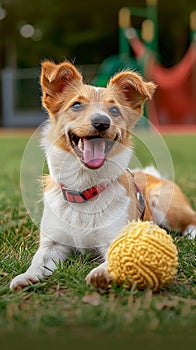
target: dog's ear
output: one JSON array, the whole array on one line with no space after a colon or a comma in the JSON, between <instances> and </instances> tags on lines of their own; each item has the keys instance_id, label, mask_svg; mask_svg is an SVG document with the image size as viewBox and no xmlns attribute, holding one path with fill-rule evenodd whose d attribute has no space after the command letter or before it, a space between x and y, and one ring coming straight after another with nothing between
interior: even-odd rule
<instances>
[{"instance_id":1,"label":"dog's ear","mask_svg":"<svg viewBox=\"0 0 196 350\"><path fill-rule=\"evenodd\" d=\"M42 68L40 82L42 88L43 96L42 98L43 104L49 111L51 114L55 113L58 109L58 98L61 94L70 84L77 83L82 81L82 77L75 67L69 62L65 62L56 65L55 63L48 61L42 62ZM55 104L52 102L55 98Z\"/></svg>"},{"instance_id":2,"label":"dog's ear","mask_svg":"<svg viewBox=\"0 0 196 350\"><path fill-rule=\"evenodd\" d=\"M64 88L68 85L74 80L82 80L82 78L80 74L77 70L72 64L68 62L64 62L60 64L57 65L49 61L46 61L42 63L41 81L41 85L43 90L47 90L48 94L58 94L62 92L63 92Z\"/></svg>"},{"instance_id":3,"label":"dog's ear","mask_svg":"<svg viewBox=\"0 0 196 350\"><path fill-rule=\"evenodd\" d=\"M156 85L152 82L147 82L143 81L139 74L130 71L126 71L117 74L110 80L108 86L111 87L122 94L124 101L125 105L129 105L131 108L135 110L141 114L142 112L142 108L143 104L146 99L151 99L154 92L156 88Z\"/></svg>"}]
</instances>

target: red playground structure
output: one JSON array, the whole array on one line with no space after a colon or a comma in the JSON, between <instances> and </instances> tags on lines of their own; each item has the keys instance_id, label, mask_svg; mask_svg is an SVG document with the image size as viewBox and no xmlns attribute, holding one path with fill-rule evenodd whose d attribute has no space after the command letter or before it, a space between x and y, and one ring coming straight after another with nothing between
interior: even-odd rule
<instances>
[{"instance_id":1,"label":"red playground structure","mask_svg":"<svg viewBox=\"0 0 196 350\"><path fill-rule=\"evenodd\" d=\"M150 121L159 129L163 129L168 126L173 127L187 127L191 130L193 126L196 130L196 41L194 40L183 58L179 63L171 68L164 68L161 64L157 62L154 54L145 47L136 34L130 36L128 31L129 41L137 59L139 65L143 64L143 73L146 78L154 81L157 85L157 90L152 101L148 105L148 116Z\"/></svg>"}]
</instances>

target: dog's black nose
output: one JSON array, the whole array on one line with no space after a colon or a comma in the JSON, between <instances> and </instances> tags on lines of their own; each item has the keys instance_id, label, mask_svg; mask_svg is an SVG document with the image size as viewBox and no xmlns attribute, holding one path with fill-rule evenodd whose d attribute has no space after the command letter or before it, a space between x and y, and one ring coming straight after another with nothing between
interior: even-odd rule
<instances>
[{"instance_id":1,"label":"dog's black nose","mask_svg":"<svg viewBox=\"0 0 196 350\"><path fill-rule=\"evenodd\" d=\"M108 116L104 114L102 114L96 113L92 115L91 120L91 125L97 129L99 131L103 131L109 128L110 126L110 120Z\"/></svg>"}]
</instances>

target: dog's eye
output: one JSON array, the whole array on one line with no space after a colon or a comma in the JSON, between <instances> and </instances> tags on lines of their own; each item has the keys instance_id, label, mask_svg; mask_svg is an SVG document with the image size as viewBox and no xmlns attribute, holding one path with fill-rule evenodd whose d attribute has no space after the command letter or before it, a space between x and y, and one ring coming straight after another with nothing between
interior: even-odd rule
<instances>
[{"instance_id":1,"label":"dog's eye","mask_svg":"<svg viewBox=\"0 0 196 350\"><path fill-rule=\"evenodd\" d=\"M109 110L112 116L116 117L120 116L120 112L118 108L119 107L114 106L109 109L111 110Z\"/></svg>"},{"instance_id":2,"label":"dog's eye","mask_svg":"<svg viewBox=\"0 0 196 350\"><path fill-rule=\"evenodd\" d=\"M74 111L78 111L82 110L82 104L79 102L75 102L71 107L72 110Z\"/></svg>"}]
</instances>

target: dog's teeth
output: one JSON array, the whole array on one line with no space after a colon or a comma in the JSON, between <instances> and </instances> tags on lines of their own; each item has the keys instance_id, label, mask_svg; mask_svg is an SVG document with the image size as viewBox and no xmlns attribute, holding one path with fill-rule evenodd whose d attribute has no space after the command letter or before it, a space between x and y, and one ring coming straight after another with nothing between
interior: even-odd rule
<instances>
[{"instance_id":1,"label":"dog's teeth","mask_svg":"<svg viewBox=\"0 0 196 350\"><path fill-rule=\"evenodd\" d=\"M103 142L102 143L101 147L100 147L103 152L105 152L106 144L107 143Z\"/></svg>"},{"instance_id":2,"label":"dog's teeth","mask_svg":"<svg viewBox=\"0 0 196 350\"><path fill-rule=\"evenodd\" d=\"M83 142L81 138L80 137L78 144L79 149L82 151L83 151Z\"/></svg>"}]
</instances>

